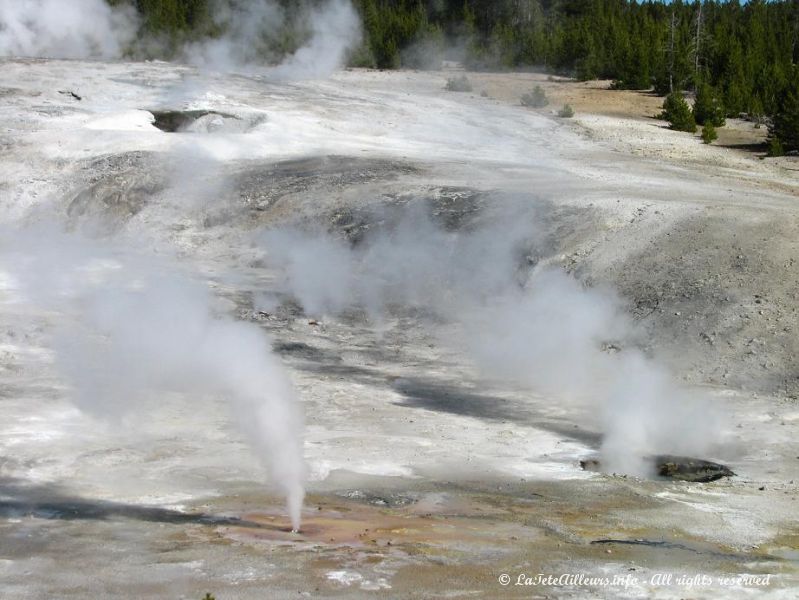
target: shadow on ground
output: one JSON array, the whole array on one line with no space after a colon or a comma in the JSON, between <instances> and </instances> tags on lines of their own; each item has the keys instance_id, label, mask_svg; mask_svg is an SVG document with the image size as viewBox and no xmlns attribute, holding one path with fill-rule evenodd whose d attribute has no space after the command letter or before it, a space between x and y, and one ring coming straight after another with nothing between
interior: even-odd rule
<instances>
[{"instance_id":1,"label":"shadow on ground","mask_svg":"<svg viewBox=\"0 0 799 600\"><path fill-rule=\"evenodd\" d=\"M600 434L582 429L577 425L569 423L541 414L532 405L495 396L477 393L453 384L427 381L420 379L401 378L394 382L393 389L404 396L405 400L397 405L454 414L492 421L509 421L519 425L530 425L582 443L589 446L598 448L602 439Z\"/></svg>"},{"instance_id":2,"label":"shadow on ground","mask_svg":"<svg viewBox=\"0 0 799 600\"><path fill-rule=\"evenodd\" d=\"M234 525L238 527L269 528L269 526L236 518L205 513L187 513L155 506L139 505L84 498L68 494L58 484L31 484L17 478L0 478L0 518L11 518L30 517L54 520L102 520L125 519L172 524L198 524L214 526L225 525Z\"/></svg>"}]
</instances>

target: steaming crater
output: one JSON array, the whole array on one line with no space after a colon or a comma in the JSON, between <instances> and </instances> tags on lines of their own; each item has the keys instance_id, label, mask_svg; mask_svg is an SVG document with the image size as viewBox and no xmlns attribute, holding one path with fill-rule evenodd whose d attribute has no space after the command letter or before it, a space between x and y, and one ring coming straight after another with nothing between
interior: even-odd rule
<instances>
[{"instance_id":1,"label":"steaming crater","mask_svg":"<svg viewBox=\"0 0 799 600\"><path fill-rule=\"evenodd\" d=\"M169 133L237 134L247 133L256 128L268 119L263 115L243 117L211 110L149 110L153 117L153 125L161 131Z\"/></svg>"}]
</instances>

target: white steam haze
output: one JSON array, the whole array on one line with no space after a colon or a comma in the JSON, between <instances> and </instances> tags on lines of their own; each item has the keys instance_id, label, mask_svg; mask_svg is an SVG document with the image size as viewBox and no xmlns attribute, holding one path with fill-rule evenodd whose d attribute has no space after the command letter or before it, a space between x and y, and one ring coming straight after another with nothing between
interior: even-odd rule
<instances>
[{"instance_id":1,"label":"white steam haze","mask_svg":"<svg viewBox=\"0 0 799 600\"><path fill-rule=\"evenodd\" d=\"M196 399L209 394L227 397L238 422L265 463L274 484L285 494L293 528L298 530L304 493L303 423L293 386L278 359L272 355L268 339L255 326L239 323L214 312L213 297L205 287L161 263L156 264L126 248L47 231L35 230L8 237L9 245L2 250L29 302L63 318L57 318L58 332L53 342L59 364L73 387L75 404L85 411L114 420L164 393L177 392ZM110 8L104 0L0 0L0 56L21 56L117 60L135 45L140 22L132 8ZM277 2L262 0L245 2L221 0L212 4L214 21L225 31L220 38L186 45L180 57L202 69L225 71L263 67L266 46L291 25ZM309 36L305 44L280 64L258 71L274 79L323 78L344 65L347 51L360 41L360 22L350 0L328 0L322 3L304 4L299 17ZM177 210L187 210L212 200L217 187L194 183L199 163L213 169L219 165L191 143L177 144L170 154L177 166L172 182L180 199ZM204 85L179 90L182 95L209 92ZM190 78L182 86L194 85Z\"/></svg>"},{"instance_id":2,"label":"white steam haze","mask_svg":"<svg viewBox=\"0 0 799 600\"><path fill-rule=\"evenodd\" d=\"M120 59L125 51L134 47L140 22L132 6L110 6L103 0L0 0L0 56L14 56L83 59ZM220 0L211 3L212 19L223 33L219 37L186 43L179 54L183 60L198 67L219 71L230 71L260 67L273 58L269 56L269 42L279 38L286 28L296 26L288 21L284 9L274 0ZM327 77L345 64L348 52L361 41L360 19L350 0L328 0L319 5L303 5L299 17L300 23L309 33L308 40L294 53L268 69L268 74L279 79L307 79ZM158 40L141 40L142 45L151 49L159 48Z\"/></svg>"},{"instance_id":3,"label":"white steam haze","mask_svg":"<svg viewBox=\"0 0 799 600\"><path fill-rule=\"evenodd\" d=\"M290 227L266 231L260 236L270 261L281 268L288 288L311 314L337 313L352 305L360 305L377 319L391 305L422 307L428 306L442 310L461 310L487 298L492 298L516 281L515 260L531 230L530 220L499 218L494 228L477 228L466 233L457 233L444 230L431 220L420 205L412 203L397 210L373 213L370 219L389 223L376 235L369 235L354 250L347 241L332 236L321 230L308 231Z\"/></svg>"},{"instance_id":4,"label":"white steam haze","mask_svg":"<svg viewBox=\"0 0 799 600\"><path fill-rule=\"evenodd\" d=\"M183 54L186 61L195 65L221 71L227 70L258 62L263 43L266 39L276 36L285 23L285 15L281 6L269 0L253 0L249 2L226 2L222 1L214 3L212 18L215 24L225 31L224 35L218 38L189 43L183 48Z\"/></svg>"},{"instance_id":5,"label":"white steam haze","mask_svg":"<svg viewBox=\"0 0 799 600\"><path fill-rule=\"evenodd\" d=\"M103 0L0 0L0 56L45 57L79 59L110 59L119 58L127 45L134 40L139 25L135 11L130 7L111 7Z\"/></svg>"},{"instance_id":6,"label":"white steam haze","mask_svg":"<svg viewBox=\"0 0 799 600\"><path fill-rule=\"evenodd\" d=\"M213 16L215 23L226 31L221 37L187 44L183 50L184 59L191 64L216 71L229 71L263 64L264 44L289 25L283 7L269 0L254 0L250 2L218 3ZM329 0L317 7L307 8L301 18L309 28L310 36L305 44L275 67L268 69L268 74L278 79L309 79L326 77L345 64L347 53L360 42L361 37L359 17L350 0Z\"/></svg>"},{"instance_id":7,"label":"white steam haze","mask_svg":"<svg viewBox=\"0 0 799 600\"><path fill-rule=\"evenodd\" d=\"M295 53L271 71L272 76L283 79L311 79L327 77L345 64L348 52L357 46L361 40L360 18L349 0L331 0L310 13L310 26L312 33L310 40Z\"/></svg>"},{"instance_id":8,"label":"white steam haze","mask_svg":"<svg viewBox=\"0 0 799 600\"><path fill-rule=\"evenodd\" d=\"M491 222L448 232L417 208L404 208L399 219L355 244L320 230L306 230L288 227L265 232L261 237L267 261L280 269L283 288L297 299L310 315L334 314L352 306L362 307L377 321L396 308L420 307L458 325L459 333L444 342L466 350L486 378L516 384L589 416L591 426L601 431L603 468L615 472L646 476L652 475L651 457L658 454L702 454L718 443L719 423L707 399L682 387L664 365L635 347L636 329L621 300L610 289L588 288L562 270L544 265L530 266L540 238L536 232L534 211L511 209ZM276 300L264 297L264 309Z\"/></svg>"},{"instance_id":9,"label":"white steam haze","mask_svg":"<svg viewBox=\"0 0 799 600\"><path fill-rule=\"evenodd\" d=\"M171 392L183 394L188 402L197 403L210 394L228 399L236 419L265 465L274 484L285 494L293 528L298 530L304 493L303 422L293 386L283 367L271 351L269 340L256 326L232 320L215 310L213 297L208 288L160 260L145 257L117 243L108 244L60 232L53 227L36 227L6 236L0 251L2 262L22 294L22 301L45 310L55 322L53 345L58 365L72 385L76 405L88 413L115 420L130 412L146 412L148 403L158 402L158 395Z\"/></svg>"}]
</instances>

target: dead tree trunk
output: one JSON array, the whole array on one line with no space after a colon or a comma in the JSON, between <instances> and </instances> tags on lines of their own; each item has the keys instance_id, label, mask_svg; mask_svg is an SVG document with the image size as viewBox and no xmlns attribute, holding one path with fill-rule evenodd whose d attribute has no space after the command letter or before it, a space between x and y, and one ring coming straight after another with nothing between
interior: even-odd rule
<instances>
[{"instance_id":1,"label":"dead tree trunk","mask_svg":"<svg viewBox=\"0 0 799 600\"><path fill-rule=\"evenodd\" d=\"M700 66L701 39L702 33L702 3L701 0L698 3L698 11L696 19L696 24L694 42L694 53L695 71L694 69L695 77L698 77Z\"/></svg>"},{"instance_id":2,"label":"dead tree trunk","mask_svg":"<svg viewBox=\"0 0 799 600\"><path fill-rule=\"evenodd\" d=\"M668 54L669 53L668 73L669 81L669 93L673 93L674 89L674 84L673 80L674 76L675 48L676 15L674 9L672 9L670 24L670 37Z\"/></svg>"}]
</instances>

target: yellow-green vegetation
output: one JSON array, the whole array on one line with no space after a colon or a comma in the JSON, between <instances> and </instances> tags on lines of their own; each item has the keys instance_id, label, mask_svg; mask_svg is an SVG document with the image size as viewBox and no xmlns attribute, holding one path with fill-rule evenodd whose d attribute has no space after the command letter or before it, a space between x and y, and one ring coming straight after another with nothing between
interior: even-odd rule
<instances>
[{"instance_id":1,"label":"yellow-green vegetation","mask_svg":"<svg viewBox=\"0 0 799 600\"><path fill-rule=\"evenodd\" d=\"M558 116L562 118L572 118L574 115L574 111L570 104L564 104L562 108L558 112Z\"/></svg>"},{"instance_id":2,"label":"yellow-green vegetation","mask_svg":"<svg viewBox=\"0 0 799 600\"><path fill-rule=\"evenodd\" d=\"M535 108L541 108L545 107L549 104L549 100L541 86L537 85L532 91L533 92L523 94L521 98L521 103L523 106Z\"/></svg>"}]
</instances>

